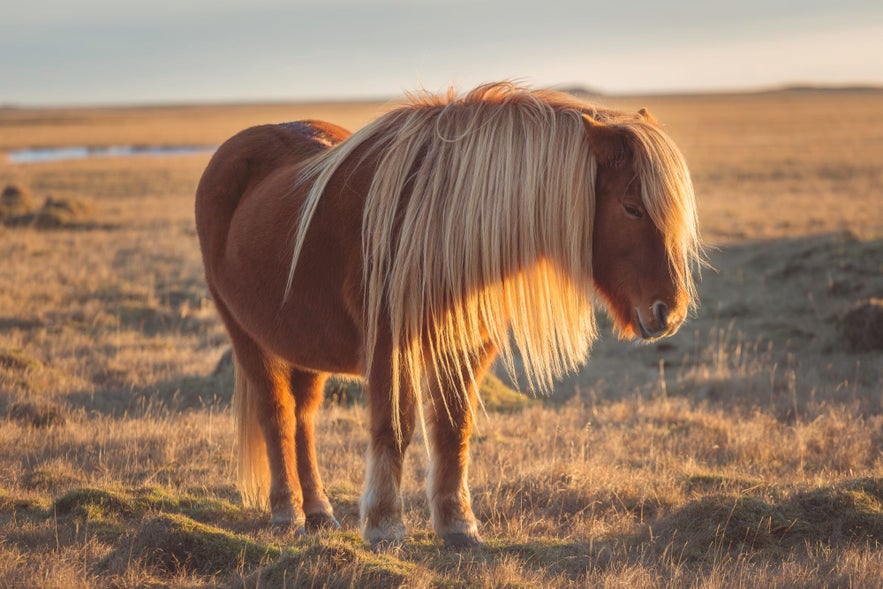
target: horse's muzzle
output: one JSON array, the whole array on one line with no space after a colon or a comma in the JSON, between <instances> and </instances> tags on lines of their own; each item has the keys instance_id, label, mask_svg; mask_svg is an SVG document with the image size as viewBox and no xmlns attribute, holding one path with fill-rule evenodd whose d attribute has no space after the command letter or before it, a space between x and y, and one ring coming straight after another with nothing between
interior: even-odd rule
<instances>
[{"instance_id":1,"label":"horse's muzzle","mask_svg":"<svg viewBox=\"0 0 883 589\"><path fill-rule=\"evenodd\" d=\"M639 308L635 308L635 316L641 338L650 341L674 333L679 326L680 322L674 321L670 321L671 317L667 306L664 302L657 300L652 304L650 308L652 312L652 321L645 322Z\"/></svg>"}]
</instances>

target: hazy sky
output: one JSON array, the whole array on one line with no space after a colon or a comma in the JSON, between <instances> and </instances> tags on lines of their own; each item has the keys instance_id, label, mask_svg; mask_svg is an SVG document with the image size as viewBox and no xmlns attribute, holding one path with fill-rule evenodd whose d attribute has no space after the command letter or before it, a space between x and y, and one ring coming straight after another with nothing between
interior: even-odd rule
<instances>
[{"instance_id":1,"label":"hazy sky","mask_svg":"<svg viewBox=\"0 0 883 589\"><path fill-rule=\"evenodd\" d=\"M392 96L419 86L436 91L453 84L462 89L481 82L509 78L535 85L582 85L613 93L746 88L796 83L883 84L883 0L688 0L651 2L576 0L489 1L475 0L154 0L137 4L123 0L34 0L5 6L0 14L0 104L64 104L309 99Z\"/></svg>"}]
</instances>

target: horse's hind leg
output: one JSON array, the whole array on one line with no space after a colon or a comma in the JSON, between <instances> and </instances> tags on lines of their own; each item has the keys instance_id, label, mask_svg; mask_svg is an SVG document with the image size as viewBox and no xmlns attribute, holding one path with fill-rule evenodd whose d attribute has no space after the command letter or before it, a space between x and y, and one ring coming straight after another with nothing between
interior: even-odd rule
<instances>
[{"instance_id":1,"label":"horse's hind leg","mask_svg":"<svg viewBox=\"0 0 883 589\"><path fill-rule=\"evenodd\" d=\"M391 378L388 365L374 370L368 379L367 388L370 417L370 436L364 488L360 504L360 524L363 538L373 546L384 543L394 543L402 541L406 535L402 512L401 483L403 456L413 434L415 407L413 393L408 387L402 387L398 410L398 420L400 424L400 436L392 422L395 410L391 398Z\"/></svg>"},{"instance_id":2,"label":"horse's hind leg","mask_svg":"<svg viewBox=\"0 0 883 589\"><path fill-rule=\"evenodd\" d=\"M238 402L250 404L249 415L240 425L240 445L250 442L243 437L255 435L255 429L259 428L263 435L269 467L269 505L272 525L291 527L298 531L303 531L305 520L303 508L303 498L297 468L295 440L295 403L289 383L289 366L280 360L268 357L257 348L234 338L236 359L247 380L247 395ZM257 465L240 464L241 473L261 466ZM266 491L245 488L244 494L259 494ZM261 457L253 456L255 462ZM249 459L247 452L245 459Z\"/></svg>"},{"instance_id":3,"label":"horse's hind leg","mask_svg":"<svg viewBox=\"0 0 883 589\"><path fill-rule=\"evenodd\" d=\"M314 417L323 399L324 385L327 375L322 373L314 373L293 369L290 374L291 389L295 399L296 434L295 432L297 468L303 496L303 508L306 518L306 527L314 529L329 527L338 527L332 507L324 490L317 466L314 438Z\"/></svg>"},{"instance_id":4,"label":"horse's hind leg","mask_svg":"<svg viewBox=\"0 0 883 589\"><path fill-rule=\"evenodd\" d=\"M476 519L471 508L471 497L467 480L469 439L473 427L477 386L485 374L495 354L489 346L473 357L471 369L475 380L471 380L464 369L462 376L450 374L431 380L431 395L432 405L428 412L431 453L427 489L433 525L436 534L448 545L456 547L473 546L481 543Z\"/></svg>"},{"instance_id":5,"label":"horse's hind leg","mask_svg":"<svg viewBox=\"0 0 883 589\"><path fill-rule=\"evenodd\" d=\"M284 361L267 353L241 329L221 302L219 297L215 296L216 306L232 339L237 372L236 394L240 484L244 504L258 507L265 502L268 491L272 525L290 527L299 532L304 530L305 519L302 493L299 480L295 444L295 400L292 394L290 378L290 368ZM269 486L265 480L269 474Z\"/></svg>"}]
</instances>

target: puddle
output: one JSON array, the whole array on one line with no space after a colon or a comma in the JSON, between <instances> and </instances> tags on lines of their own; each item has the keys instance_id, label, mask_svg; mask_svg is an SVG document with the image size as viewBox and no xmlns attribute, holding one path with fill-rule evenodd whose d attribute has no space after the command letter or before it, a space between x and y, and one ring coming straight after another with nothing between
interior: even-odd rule
<instances>
[{"instance_id":1,"label":"puddle","mask_svg":"<svg viewBox=\"0 0 883 589\"><path fill-rule=\"evenodd\" d=\"M8 163L19 164L53 162L66 160L111 157L169 156L213 153L218 146L160 146L138 145L122 145L120 146L99 147L89 146L76 146L45 148L34 148L8 151L7 156Z\"/></svg>"}]
</instances>

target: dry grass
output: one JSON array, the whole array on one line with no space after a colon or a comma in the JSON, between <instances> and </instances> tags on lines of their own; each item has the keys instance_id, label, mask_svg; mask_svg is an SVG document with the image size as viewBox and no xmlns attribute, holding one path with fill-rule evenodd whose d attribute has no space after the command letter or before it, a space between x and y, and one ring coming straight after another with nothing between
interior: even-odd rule
<instances>
[{"instance_id":1,"label":"dry grass","mask_svg":"<svg viewBox=\"0 0 883 589\"><path fill-rule=\"evenodd\" d=\"M60 227L0 226L0 586L78 587L377 586L883 587L883 370L875 321L883 293L883 140L879 95L783 94L735 97L675 97L607 100L615 106L646 107L667 124L693 164L705 236L720 246L710 252L717 271L704 273L701 311L676 337L647 347L617 342L607 333L585 370L561 383L550 400L533 401L514 394L497 380L484 387L489 410L473 440L472 488L487 547L462 554L441 548L431 534L423 491L426 462L419 440L409 454L404 499L414 538L402 547L373 554L357 536L357 516L366 438L366 416L357 390L339 384L320 417L320 464L343 530L300 539L274 533L266 515L243 510L234 487L229 371L215 368L229 344L206 293L192 219L192 194L207 157L120 158L24 165L0 164L0 186L15 184L29 191L34 208L46 200L89 203L88 218ZM378 113L382 106L338 104L46 111L0 110L1 150L45 144L214 144L248 124L317 116L355 127Z\"/></svg>"}]
</instances>

